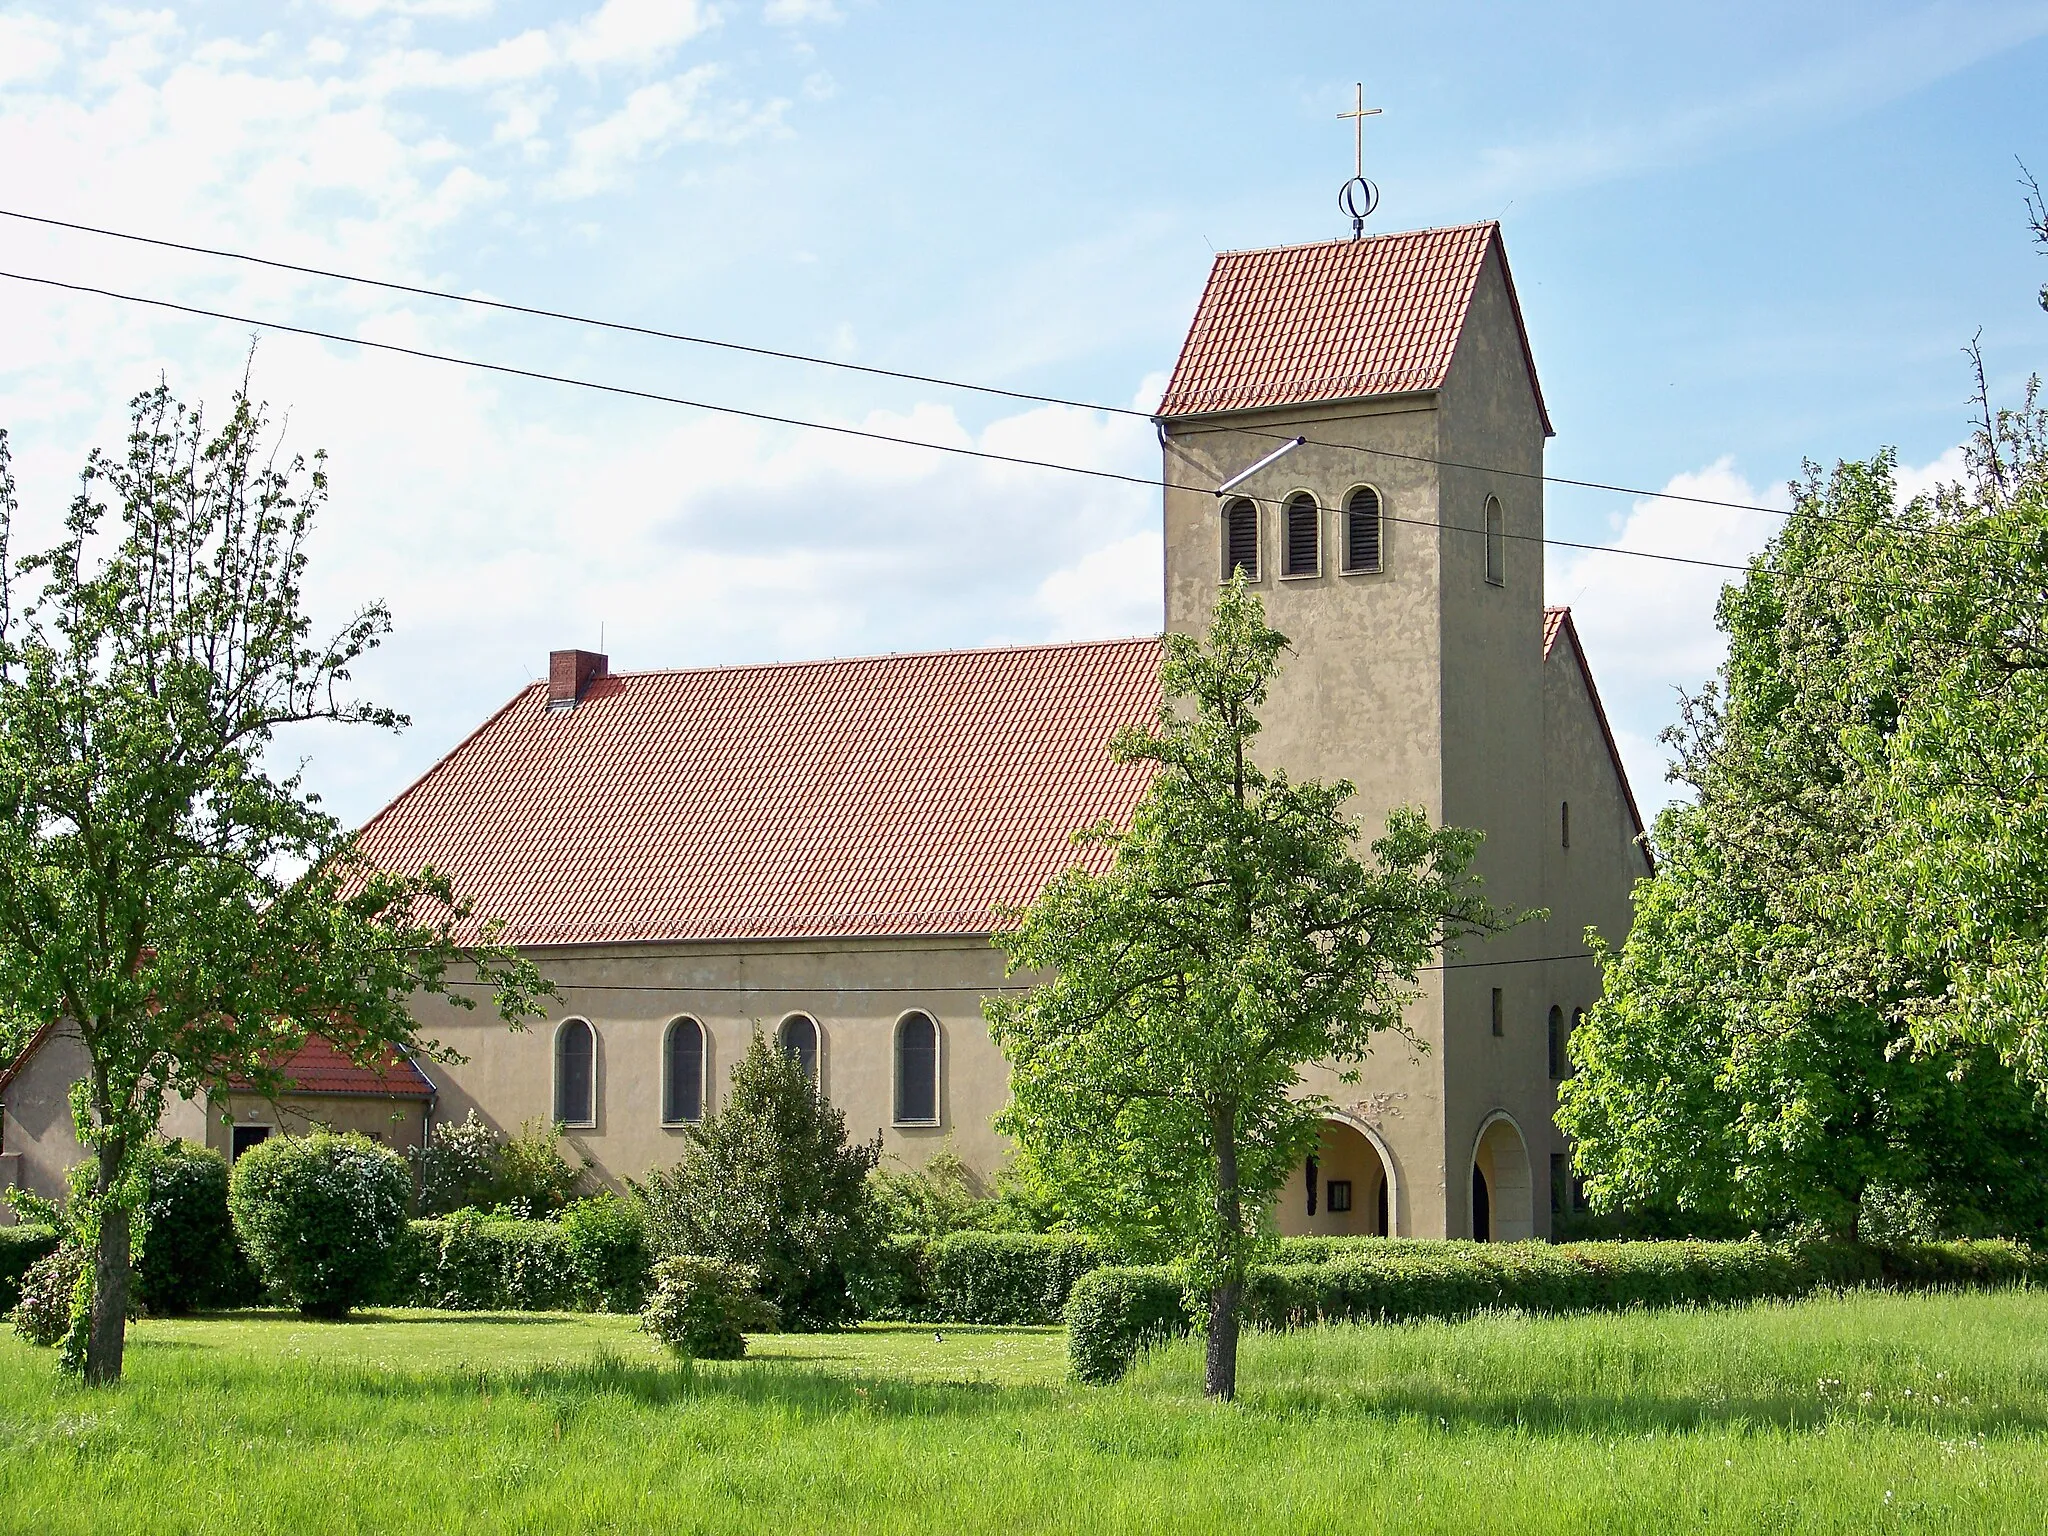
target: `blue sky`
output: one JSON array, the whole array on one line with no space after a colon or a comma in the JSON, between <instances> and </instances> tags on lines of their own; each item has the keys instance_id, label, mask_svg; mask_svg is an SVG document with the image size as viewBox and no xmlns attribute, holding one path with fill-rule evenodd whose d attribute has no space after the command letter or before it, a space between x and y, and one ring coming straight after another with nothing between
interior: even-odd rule
<instances>
[{"instance_id":1,"label":"blue sky","mask_svg":"<svg viewBox=\"0 0 2048 1536\"><path fill-rule=\"evenodd\" d=\"M0 206L679 329L1112 404L1154 404L1214 250L1337 236L1353 80L1384 110L1366 132L1382 230L1501 216L1554 421L1553 473L1778 504L1798 464L1896 446L1915 486L1954 469L1970 385L1960 347L1981 329L1995 388L2012 397L2048 352L2042 262L2025 237L2014 156L2048 175L2048 4L1827 4L1694 7L1323 4L973 7L866 0L577 0L307 0L136 9L0 0ZM336 492L316 556L316 600L326 618L381 595L399 628L361 680L417 721L402 738L306 736L311 778L351 820L367 815L542 667L550 647L599 642L626 668L1128 633L1158 625L1156 499L1136 489L756 426L268 334L256 370L295 447L330 449ZM1157 466L1145 424L606 336L0 223L0 266L679 394L1144 474ZM88 447L119 442L122 401L162 373L186 397L225 401L248 331L0 281L0 408L24 483L23 542L49 535ZM1620 556L1552 551L1549 595L1574 604L1644 800L1664 798L1655 733L1715 662L1712 576ZM1553 487L1549 528L1560 538L1737 560L1769 533L1770 517Z\"/></svg>"}]
</instances>

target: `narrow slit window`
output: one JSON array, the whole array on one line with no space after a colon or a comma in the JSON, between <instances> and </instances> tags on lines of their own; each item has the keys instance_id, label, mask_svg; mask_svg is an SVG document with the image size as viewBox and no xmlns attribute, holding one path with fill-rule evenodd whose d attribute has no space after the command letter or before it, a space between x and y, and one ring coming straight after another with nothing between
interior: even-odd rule
<instances>
[{"instance_id":1,"label":"narrow slit window","mask_svg":"<svg viewBox=\"0 0 2048 1536\"><path fill-rule=\"evenodd\" d=\"M595 1042L593 1029L585 1020L571 1019L563 1024L557 1034L556 1059L555 1120L561 1124L587 1127L595 1124Z\"/></svg>"},{"instance_id":2,"label":"narrow slit window","mask_svg":"<svg viewBox=\"0 0 2048 1536\"><path fill-rule=\"evenodd\" d=\"M1569 801L1561 802L1560 818L1561 822L1561 845L1563 849L1569 850L1571 843L1571 826Z\"/></svg>"},{"instance_id":3,"label":"narrow slit window","mask_svg":"<svg viewBox=\"0 0 2048 1536\"><path fill-rule=\"evenodd\" d=\"M1306 493L1297 493L1286 502L1286 549L1285 574L1289 576L1309 576L1319 573L1319 534L1320 512L1314 498Z\"/></svg>"},{"instance_id":4,"label":"narrow slit window","mask_svg":"<svg viewBox=\"0 0 2048 1536\"><path fill-rule=\"evenodd\" d=\"M1503 511L1498 498L1488 496L1485 506L1485 579L1490 585L1505 585L1505 536Z\"/></svg>"},{"instance_id":5,"label":"narrow slit window","mask_svg":"<svg viewBox=\"0 0 2048 1536\"><path fill-rule=\"evenodd\" d=\"M784 1052L797 1062L806 1076L815 1087L819 1081L819 1032L815 1021L805 1014L794 1014L784 1021L779 1030L779 1042Z\"/></svg>"},{"instance_id":6,"label":"narrow slit window","mask_svg":"<svg viewBox=\"0 0 2048 1536\"><path fill-rule=\"evenodd\" d=\"M664 1123L672 1125L699 1121L702 1117L705 1047L705 1036L701 1025L695 1019L681 1018L671 1024L667 1033L664 1069Z\"/></svg>"},{"instance_id":7,"label":"narrow slit window","mask_svg":"<svg viewBox=\"0 0 2048 1536\"><path fill-rule=\"evenodd\" d=\"M1491 1033L1495 1036L1504 1036L1504 1007L1503 988L1491 988L1490 1011Z\"/></svg>"},{"instance_id":8,"label":"narrow slit window","mask_svg":"<svg viewBox=\"0 0 2048 1536\"><path fill-rule=\"evenodd\" d=\"M916 1012L907 1015L898 1025L896 1044L896 1120L902 1124L936 1124L938 1120L938 1082L939 1044L936 1024L927 1014Z\"/></svg>"},{"instance_id":9,"label":"narrow slit window","mask_svg":"<svg viewBox=\"0 0 2048 1536\"><path fill-rule=\"evenodd\" d=\"M1227 503L1224 514L1225 556L1225 580L1230 579L1241 571L1247 581L1256 581L1259 575L1258 552L1258 515L1256 505L1248 500L1238 499Z\"/></svg>"},{"instance_id":10,"label":"narrow slit window","mask_svg":"<svg viewBox=\"0 0 2048 1536\"><path fill-rule=\"evenodd\" d=\"M1346 547L1345 568L1346 572L1376 572L1382 569L1383 547L1382 504L1379 493L1370 486L1353 490L1346 504Z\"/></svg>"},{"instance_id":11,"label":"narrow slit window","mask_svg":"<svg viewBox=\"0 0 2048 1536\"><path fill-rule=\"evenodd\" d=\"M1554 1082L1563 1078L1564 1043L1564 1017L1562 1008L1554 1004L1549 1010L1548 1021L1548 1044L1549 1076Z\"/></svg>"}]
</instances>

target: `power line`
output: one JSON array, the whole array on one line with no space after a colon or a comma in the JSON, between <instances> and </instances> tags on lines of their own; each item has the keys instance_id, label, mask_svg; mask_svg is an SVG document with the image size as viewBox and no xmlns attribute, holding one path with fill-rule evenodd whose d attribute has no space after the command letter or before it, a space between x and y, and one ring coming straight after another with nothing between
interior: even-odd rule
<instances>
[{"instance_id":1,"label":"power line","mask_svg":"<svg viewBox=\"0 0 2048 1536\"><path fill-rule=\"evenodd\" d=\"M1054 471L1157 490L1186 489L1155 478L906 437L856 427L789 416L429 350L288 323L267 320L96 286L0 269L0 278L269 330L539 382L550 383L769 424L824 432L851 438L927 450L969 459ZM1622 556L1742 574L1750 570L1747 564L1577 541L1398 516L1381 511L1385 522L1572 550ZM1286 504L1282 498L1239 495L1235 498L1277 508ZM1349 450L1373 455L1383 450L1336 444Z\"/></svg>"},{"instance_id":2,"label":"power line","mask_svg":"<svg viewBox=\"0 0 2048 1536\"><path fill-rule=\"evenodd\" d=\"M533 318L542 318L615 332L791 362L896 381L916 383L1035 404L1051 405L1149 421L1157 418L1141 410L867 364L664 329L361 275L216 247L211 247L0 208L0 217L117 240L239 262L297 274ZM1307 445L1350 451L1372 452L1390 458L1592 490L1785 517L1795 515L1782 508L1562 476L1305 438ZM1214 428L1278 440L1295 435L1246 427Z\"/></svg>"}]
</instances>

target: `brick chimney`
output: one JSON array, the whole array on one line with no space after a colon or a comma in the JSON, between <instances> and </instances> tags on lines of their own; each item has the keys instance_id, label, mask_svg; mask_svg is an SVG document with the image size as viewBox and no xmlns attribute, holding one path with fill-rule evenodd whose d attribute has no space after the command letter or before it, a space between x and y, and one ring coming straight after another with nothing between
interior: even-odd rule
<instances>
[{"instance_id":1,"label":"brick chimney","mask_svg":"<svg viewBox=\"0 0 2048 1536\"><path fill-rule=\"evenodd\" d=\"M577 649L551 651L548 706L552 710L572 710L587 691L591 683L608 675L608 657L602 653Z\"/></svg>"}]
</instances>

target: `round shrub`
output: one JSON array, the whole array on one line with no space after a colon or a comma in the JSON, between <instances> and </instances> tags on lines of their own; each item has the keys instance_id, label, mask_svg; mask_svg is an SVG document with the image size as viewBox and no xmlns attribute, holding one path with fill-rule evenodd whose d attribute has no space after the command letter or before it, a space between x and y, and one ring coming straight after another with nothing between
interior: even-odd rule
<instances>
[{"instance_id":1,"label":"round shrub","mask_svg":"<svg viewBox=\"0 0 2048 1536\"><path fill-rule=\"evenodd\" d=\"M86 1260L83 1251L67 1241L30 1266L22 1278L19 1297L12 1314L14 1332L36 1347L52 1347L64 1339L69 1331L75 1290Z\"/></svg>"},{"instance_id":2,"label":"round shrub","mask_svg":"<svg viewBox=\"0 0 2048 1536\"><path fill-rule=\"evenodd\" d=\"M201 1306L229 1300L241 1267L228 1202L229 1170L220 1153L180 1139L154 1151L146 1163L146 1235L134 1269L137 1296L152 1314L184 1315Z\"/></svg>"},{"instance_id":3,"label":"round shrub","mask_svg":"<svg viewBox=\"0 0 2048 1536\"><path fill-rule=\"evenodd\" d=\"M685 1256L662 1260L654 1268L654 1291L643 1313L642 1329L658 1337L672 1352L684 1358L739 1359L746 1353L745 1332L771 1329L777 1325L777 1309L757 1294L758 1272L750 1268L712 1259Z\"/></svg>"},{"instance_id":4,"label":"round shrub","mask_svg":"<svg viewBox=\"0 0 2048 1536\"><path fill-rule=\"evenodd\" d=\"M256 1271L271 1291L293 1304L307 1317L340 1320L354 1307L374 1302L387 1289L396 1247L405 1232L412 1179L405 1160L396 1153L362 1136L321 1133L306 1137L273 1136L238 1158L231 1181L230 1202L235 1230Z\"/></svg>"}]
</instances>

